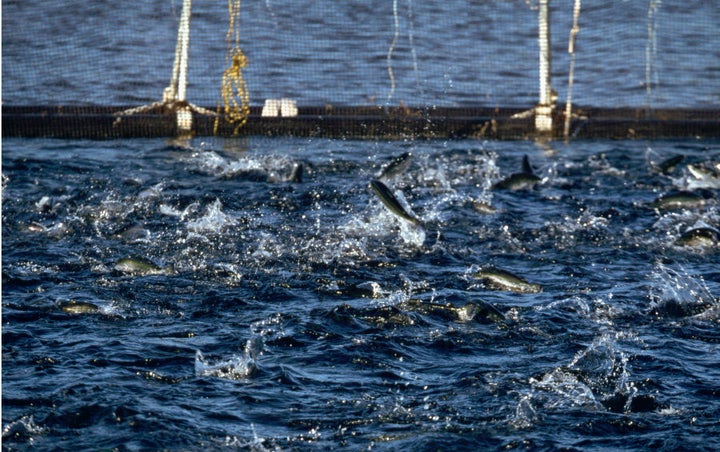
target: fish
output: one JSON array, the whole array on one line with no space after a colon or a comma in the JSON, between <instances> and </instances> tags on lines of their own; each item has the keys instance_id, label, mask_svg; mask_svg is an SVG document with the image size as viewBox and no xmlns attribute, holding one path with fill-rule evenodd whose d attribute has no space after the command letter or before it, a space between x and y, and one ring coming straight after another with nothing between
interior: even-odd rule
<instances>
[{"instance_id":1,"label":"fish","mask_svg":"<svg viewBox=\"0 0 720 452\"><path fill-rule=\"evenodd\" d=\"M116 271L121 273L137 275L145 275L166 274L168 271L146 258L139 256L134 256L130 257L122 258L118 260L113 268Z\"/></svg>"},{"instance_id":2,"label":"fish","mask_svg":"<svg viewBox=\"0 0 720 452\"><path fill-rule=\"evenodd\" d=\"M412 161L412 153L406 152L396 157L387 165L383 169L378 177L379 180L386 180L391 179L399 174L403 172L408 168Z\"/></svg>"},{"instance_id":3,"label":"fish","mask_svg":"<svg viewBox=\"0 0 720 452\"><path fill-rule=\"evenodd\" d=\"M220 174L219 178L224 180L239 179L255 182L266 183L302 183L305 169L303 163L294 163L290 169L278 170L267 168L233 169L226 170Z\"/></svg>"},{"instance_id":4,"label":"fish","mask_svg":"<svg viewBox=\"0 0 720 452\"><path fill-rule=\"evenodd\" d=\"M491 214L496 213L497 209L488 203L489 202L478 200L473 200L471 203L475 211L481 214Z\"/></svg>"},{"instance_id":5,"label":"fish","mask_svg":"<svg viewBox=\"0 0 720 452\"><path fill-rule=\"evenodd\" d=\"M534 172L530 164L528 156L526 154L523 159L521 172L512 174L508 177L496 183L491 187L494 189L525 190L532 189L541 182L541 178L534 174Z\"/></svg>"},{"instance_id":6,"label":"fish","mask_svg":"<svg viewBox=\"0 0 720 452\"><path fill-rule=\"evenodd\" d=\"M482 300L474 300L476 301L466 304L462 309L464 315L471 319L474 319L478 321L483 321L488 320L500 325L505 325L505 315L493 305Z\"/></svg>"},{"instance_id":7,"label":"fish","mask_svg":"<svg viewBox=\"0 0 720 452\"><path fill-rule=\"evenodd\" d=\"M112 234L112 238L121 239L129 241L138 241L149 238L150 234L141 224L137 223L133 223L124 226L120 228Z\"/></svg>"},{"instance_id":8,"label":"fish","mask_svg":"<svg viewBox=\"0 0 720 452\"><path fill-rule=\"evenodd\" d=\"M35 205L39 212L44 213L48 213L56 210L58 206L51 197L47 196L43 196L40 200L35 203Z\"/></svg>"},{"instance_id":9,"label":"fish","mask_svg":"<svg viewBox=\"0 0 720 452\"><path fill-rule=\"evenodd\" d=\"M538 293L542 292L542 285L531 283L509 272L492 267L486 267L475 272L474 276L479 279L489 288L497 290L508 291L518 293Z\"/></svg>"},{"instance_id":10,"label":"fish","mask_svg":"<svg viewBox=\"0 0 720 452\"><path fill-rule=\"evenodd\" d=\"M716 189L720 188L720 163L714 163L696 164L698 165L688 164L687 166L688 172L695 178L688 181L690 186L698 188L705 188Z\"/></svg>"},{"instance_id":11,"label":"fish","mask_svg":"<svg viewBox=\"0 0 720 452\"><path fill-rule=\"evenodd\" d=\"M302 183L303 179L303 175L304 169L303 165L300 163L296 163L293 167L292 171L288 180L289 182L298 183Z\"/></svg>"},{"instance_id":12,"label":"fish","mask_svg":"<svg viewBox=\"0 0 720 452\"><path fill-rule=\"evenodd\" d=\"M64 312L70 314L93 314L99 312L100 308L96 305L92 303L73 300L58 303L58 307Z\"/></svg>"},{"instance_id":13,"label":"fish","mask_svg":"<svg viewBox=\"0 0 720 452\"><path fill-rule=\"evenodd\" d=\"M650 206L657 209L662 210L693 209L702 207L706 204L706 200L701 196L695 193L687 191L679 191L662 195L653 201Z\"/></svg>"},{"instance_id":14,"label":"fish","mask_svg":"<svg viewBox=\"0 0 720 452\"><path fill-rule=\"evenodd\" d=\"M658 318L681 318L697 316L714 307L717 306L717 302L713 302L701 299L695 300L691 302L685 302L681 300L669 299L655 305L650 312Z\"/></svg>"},{"instance_id":15,"label":"fish","mask_svg":"<svg viewBox=\"0 0 720 452\"><path fill-rule=\"evenodd\" d=\"M450 303L443 304L423 301L418 299L411 299L401 305L404 309L410 309L425 315L431 315L454 321L463 323L475 320L482 323L491 322L505 325L505 315L493 305L482 300L476 300L459 307L455 306Z\"/></svg>"},{"instance_id":16,"label":"fish","mask_svg":"<svg viewBox=\"0 0 720 452\"><path fill-rule=\"evenodd\" d=\"M675 246L704 247L711 247L720 243L720 231L711 227L698 227L689 229L682 234L675 242Z\"/></svg>"},{"instance_id":17,"label":"fish","mask_svg":"<svg viewBox=\"0 0 720 452\"><path fill-rule=\"evenodd\" d=\"M27 231L32 232L44 232L48 229L45 226L39 223L35 222L31 222L31 223L27 225Z\"/></svg>"},{"instance_id":18,"label":"fish","mask_svg":"<svg viewBox=\"0 0 720 452\"><path fill-rule=\"evenodd\" d=\"M665 405L661 404L651 395L636 395L617 392L611 396L600 401L607 410L614 413L639 413L656 411L665 408Z\"/></svg>"},{"instance_id":19,"label":"fish","mask_svg":"<svg viewBox=\"0 0 720 452\"><path fill-rule=\"evenodd\" d=\"M696 164L698 165L688 164L687 167L688 171L697 179L716 178L720 178L720 163L713 164L706 164L708 165Z\"/></svg>"},{"instance_id":20,"label":"fish","mask_svg":"<svg viewBox=\"0 0 720 452\"><path fill-rule=\"evenodd\" d=\"M370 183L371 187L383 203L392 213L416 226L420 226L422 222L404 208L389 188L382 182L378 180L372 180Z\"/></svg>"},{"instance_id":21,"label":"fish","mask_svg":"<svg viewBox=\"0 0 720 452\"><path fill-rule=\"evenodd\" d=\"M677 165L681 163L684 159L684 155L675 155L663 161L657 165L657 169L664 175L668 175L676 169Z\"/></svg>"}]
</instances>

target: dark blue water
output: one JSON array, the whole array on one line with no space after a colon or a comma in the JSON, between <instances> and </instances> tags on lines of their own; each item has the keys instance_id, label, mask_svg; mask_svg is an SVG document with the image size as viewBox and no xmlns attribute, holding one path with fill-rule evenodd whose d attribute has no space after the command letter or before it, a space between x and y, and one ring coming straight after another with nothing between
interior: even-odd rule
<instances>
[{"instance_id":1,"label":"dark blue water","mask_svg":"<svg viewBox=\"0 0 720 452\"><path fill-rule=\"evenodd\" d=\"M532 107L538 100L537 2L533 0L490 1L482 0L448 0L436 3L410 0L332 1L263 0L241 2L240 45L250 62L244 73L252 105L262 105L266 98L294 97L300 105L467 105ZM160 100L171 76L181 0L156 0L139 2L95 1L3 0L2 52L3 102L7 105L138 105ZM714 0L585 2L580 15L573 103L588 106L717 107L720 103L720 10ZM228 3L224 0L194 1L191 24L188 99L200 105L215 106L219 100L222 73L227 66ZM568 45L574 1L552 1L553 84L563 105L567 94L569 64ZM389 66L396 84L393 92Z\"/></svg>"},{"instance_id":2,"label":"dark blue water","mask_svg":"<svg viewBox=\"0 0 720 452\"><path fill-rule=\"evenodd\" d=\"M2 160L2 441L4 450L47 449L189 450L210 449L557 449L720 449L720 379L720 248L712 231L719 228L717 164L720 150L718 141L591 141L560 143L453 141L394 142L251 138L244 140L67 141L3 139ZM241 45L251 62L244 73L254 106L266 98L293 97L301 105L535 105L537 97L536 12L524 1L397 2L397 29L391 1L353 2L242 1ZM159 100L171 74L180 1L135 2L3 0L3 103L133 105ZM581 13L574 102L594 106L716 107L720 100L720 11L713 2L663 2L651 18L648 1L587 3ZM195 1L192 22L188 98L197 104L216 106L226 55L227 3ZM423 223L417 228L388 211L368 185L394 157L411 151L411 166L387 182L391 190ZM554 85L564 102L569 60L566 51L573 2L553 2ZM489 264L543 286L540 293L500 292L474 275ZM533 190L509 191L490 187L519 169L526 154L541 181ZM698 197L673 210L653 205L657 197L687 189ZM709 239L689 245L679 241L687 229L709 230ZM155 269L127 272L120 263L127 258L152 261ZM683 155L676 168L664 168L663 161ZM302 179L293 181L293 171L302 166ZM495 212L477 211L484 202Z\"/></svg>"},{"instance_id":3,"label":"dark blue water","mask_svg":"<svg viewBox=\"0 0 720 452\"><path fill-rule=\"evenodd\" d=\"M105 141L2 140L2 439L4 450L47 449L191 450L208 449L379 449L383 450L572 448L581 449L719 449L720 430L720 247L716 240L690 246L676 242L689 227L719 228L718 177L697 178L689 170L720 161L718 141L590 141L559 143L452 141L390 142L252 138L247 140L171 142L160 140ZM392 158L411 151L411 165L386 183L423 223L417 228L388 211L368 185ZM498 291L474 276L485 265L492 265L543 286L540 294ZM518 169L527 154L541 182L533 190L514 191L489 188ZM677 190L690 190L701 198L678 209L652 208L654 199ZM149 259L158 269L130 274L115 264L131 255ZM675 168L661 169L666 158L685 156ZM495 213L479 213L474 206L480 200L495 208ZM288 180L297 164L303 167L302 181ZM72 311L70 301L86 303L86 312ZM502 317L487 314L492 306Z\"/></svg>"}]
</instances>

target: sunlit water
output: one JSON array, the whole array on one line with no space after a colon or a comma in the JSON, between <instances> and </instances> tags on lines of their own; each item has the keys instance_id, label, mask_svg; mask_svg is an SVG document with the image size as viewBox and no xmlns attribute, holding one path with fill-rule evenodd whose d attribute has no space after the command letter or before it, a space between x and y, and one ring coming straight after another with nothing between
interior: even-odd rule
<instances>
[{"instance_id":1,"label":"sunlit water","mask_svg":"<svg viewBox=\"0 0 720 452\"><path fill-rule=\"evenodd\" d=\"M716 240L688 246L676 241L691 227L719 228L718 179L697 179L686 165L707 167L720 159L718 141L589 141L561 143L454 141L390 142L253 138L245 140L103 141L3 140L2 224L3 448L156 450L246 448L258 450L335 448L397 450L477 448L719 448L720 248ZM386 183L423 223L417 228L388 211L368 185L392 158L411 151L411 165ZM474 274L489 264L542 286L542 292L525 294L495 290ZM492 184L518 171L525 154L542 181L531 191L492 190ZM679 190L692 190L701 200L672 211L652 206L657 197ZM152 262L132 273L115 263L128 256ZM662 162L678 154L685 157L676 167L663 170ZM289 180L296 166L302 165L302 181ZM487 305L500 311L501 319L488 315ZM478 212L480 201L496 210Z\"/></svg>"},{"instance_id":2,"label":"sunlit water","mask_svg":"<svg viewBox=\"0 0 720 452\"><path fill-rule=\"evenodd\" d=\"M560 143L454 141L360 141L250 138L246 140L104 141L2 140L2 444L6 450L45 449L195 450L204 449L441 449L610 448L720 449L719 350L720 249L716 236L688 245L680 239L689 228L720 229L717 175L695 176L687 167L710 167L720 159L718 141L591 141ZM250 62L244 73L253 106L269 98L292 97L301 105L434 105L533 106L537 99L537 1L353 2L242 1L241 45ZM154 0L119 8L116 1L3 1L3 104L135 105L159 100L171 74L180 1ZM573 95L576 103L595 106L716 107L720 99L719 9L711 1L685 2L605 2L583 5ZM193 2L188 97L197 104L216 106L226 54L227 3ZM553 83L563 101L566 95L571 2L553 4ZM396 198L423 222L416 228L388 211L368 185L394 157L412 152L409 168L386 182ZM490 265L542 286L540 293L500 292L474 275ZM519 169L527 154L541 182L534 190L502 191L490 187ZM690 190L700 198L672 211L653 206L655 199L678 190ZM663 171L665 160L680 154L684 161ZM302 181L291 180L302 166Z\"/></svg>"}]
</instances>

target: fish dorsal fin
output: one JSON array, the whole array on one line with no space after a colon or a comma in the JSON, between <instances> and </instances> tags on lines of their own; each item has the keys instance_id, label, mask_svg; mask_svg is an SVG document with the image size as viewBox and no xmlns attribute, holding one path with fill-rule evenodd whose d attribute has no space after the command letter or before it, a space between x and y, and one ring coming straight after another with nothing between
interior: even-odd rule
<instances>
[{"instance_id":1,"label":"fish dorsal fin","mask_svg":"<svg viewBox=\"0 0 720 452\"><path fill-rule=\"evenodd\" d=\"M301 183L303 178L303 165L300 163L296 163L294 166L289 179L290 182L299 183Z\"/></svg>"},{"instance_id":2,"label":"fish dorsal fin","mask_svg":"<svg viewBox=\"0 0 720 452\"><path fill-rule=\"evenodd\" d=\"M525 174L529 174L533 176L534 172L530 164L529 159L527 155L525 155L523 159L522 166L522 173Z\"/></svg>"}]
</instances>

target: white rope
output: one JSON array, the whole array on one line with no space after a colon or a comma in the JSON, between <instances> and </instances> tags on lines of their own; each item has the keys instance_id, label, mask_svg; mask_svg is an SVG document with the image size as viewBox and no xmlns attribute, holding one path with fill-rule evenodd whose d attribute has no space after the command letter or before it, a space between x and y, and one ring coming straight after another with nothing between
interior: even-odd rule
<instances>
[{"instance_id":1,"label":"white rope","mask_svg":"<svg viewBox=\"0 0 720 452\"><path fill-rule=\"evenodd\" d=\"M581 0L575 0L573 11L573 25L570 32L568 51L571 57L570 62L567 99L566 105L564 129L564 136L567 141L569 135L569 131L572 112L572 93L574 78L575 56L575 45L576 37L579 32L579 25L578 25L581 6Z\"/></svg>"},{"instance_id":2,"label":"white rope","mask_svg":"<svg viewBox=\"0 0 720 452\"><path fill-rule=\"evenodd\" d=\"M551 83L550 79L551 67L549 27L549 8L548 4L549 0L540 0L539 15L539 31L538 35L539 45L539 75L540 95L539 103L542 105L551 105Z\"/></svg>"},{"instance_id":3,"label":"white rope","mask_svg":"<svg viewBox=\"0 0 720 452\"><path fill-rule=\"evenodd\" d=\"M190 26L191 8L192 0L184 0L183 5L178 36L178 44L181 48L180 53L179 72L177 92L177 100L183 103L186 99L187 83L187 73L189 53L189 44Z\"/></svg>"},{"instance_id":4,"label":"white rope","mask_svg":"<svg viewBox=\"0 0 720 452\"><path fill-rule=\"evenodd\" d=\"M189 40L189 24L190 18L191 0L183 0L183 9L181 15L176 46L174 63L170 85L164 90L163 97L164 102L174 102L180 100L185 100L186 94L186 86L187 76L186 78Z\"/></svg>"},{"instance_id":5,"label":"white rope","mask_svg":"<svg viewBox=\"0 0 720 452\"><path fill-rule=\"evenodd\" d=\"M408 8L408 18L409 26L408 39L411 50L416 86L421 96L424 96L424 90L422 85L420 81L418 68L417 55L414 43L414 25L413 8L413 4L412 0L407 0Z\"/></svg>"},{"instance_id":6,"label":"white rope","mask_svg":"<svg viewBox=\"0 0 720 452\"><path fill-rule=\"evenodd\" d=\"M273 21L274 26L279 29L279 26L278 19L270 0L266 0L265 3L266 8L271 17Z\"/></svg>"},{"instance_id":7,"label":"white rope","mask_svg":"<svg viewBox=\"0 0 720 452\"><path fill-rule=\"evenodd\" d=\"M388 106L394 95L396 84L393 70L392 65L392 55L398 40L399 34L399 20L397 4L397 0L393 0L394 35L387 54L387 60L388 72L390 80L391 86L387 101Z\"/></svg>"},{"instance_id":8,"label":"white rope","mask_svg":"<svg viewBox=\"0 0 720 452\"><path fill-rule=\"evenodd\" d=\"M217 115L211 111L186 102L190 26L191 8L192 0L183 0L183 8L180 21L173 68L170 84L164 91L162 101L128 109L114 113L115 118L114 125L118 125L123 117L155 110L167 109L176 112L178 129L183 132L189 131L192 126L192 112L205 115Z\"/></svg>"},{"instance_id":9,"label":"white rope","mask_svg":"<svg viewBox=\"0 0 720 452\"><path fill-rule=\"evenodd\" d=\"M552 112L554 107L553 91L551 87L551 56L550 35L549 0L539 0L538 24L539 28L538 32L539 52L539 103L535 108L535 127L537 132L545 134L551 132L553 128Z\"/></svg>"},{"instance_id":10,"label":"white rope","mask_svg":"<svg viewBox=\"0 0 720 452\"><path fill-rule=\"evenodd\" d=\"M661 0L650 0L648 10L648 21L647 25L648 33L648 38L645 55L646 59L645 77L646 91L646 99L648 108L651 108L652 90L653 84L658 85L658 80L657 71L654 67L653 63L657 55L657 38L656 34L657 28L657 12L661 4Z\"/></svg>"}]
</instances>

